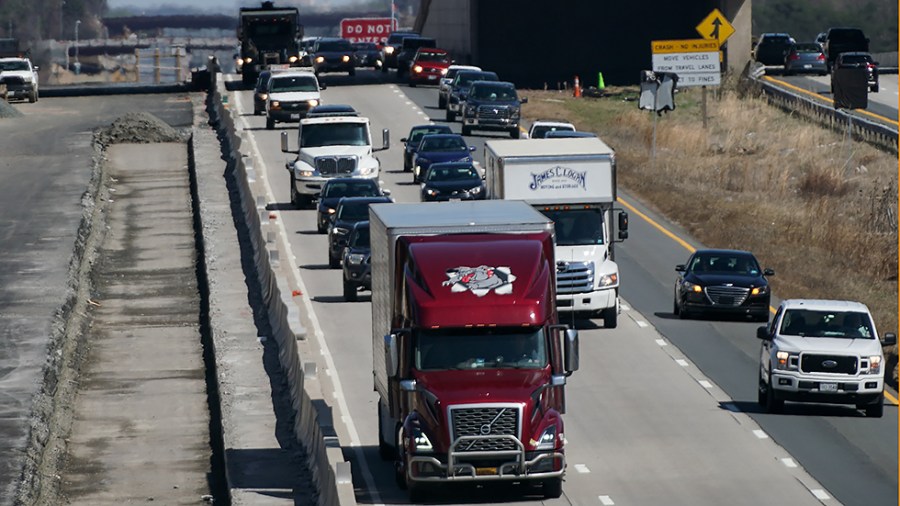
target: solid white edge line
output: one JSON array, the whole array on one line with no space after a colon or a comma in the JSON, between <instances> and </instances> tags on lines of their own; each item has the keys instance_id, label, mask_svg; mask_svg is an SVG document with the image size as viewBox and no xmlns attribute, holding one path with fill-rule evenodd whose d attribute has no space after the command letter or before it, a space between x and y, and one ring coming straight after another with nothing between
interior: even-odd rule
<instances>
[{"instance_id":1,"label":"solid white edge line","mask_svg":"<svg viewBox=\"0 0 900 506\"><path fill-rule=\"evenodd\" d=\"M817 499L822 500L828 500L832 498L829 495L825 490L821 489L810 489L810 491Z\"/></svg>"},{"instance_id":2,"label":"solid white edge line","mask_svg":"<svg viewBox=\"0 0 900 506\"><path fill-rule=\"evenodd\" d=\"M707 389L711 389L714 387L713 386L709 381L705 380L699 380L698 383L703 387Z\"/></svg>"},{"instance_id":3,"label":"solid white edge line","mask_svg":"<svg viewBox=\"0 0 900 506\"><path fill-rule=\"evenodd\" d=\"M582 464L578 464L574 465L574 467L577 472L583 474L587 474L591 472L589 468L586 465Z\"/></svg>"},{"instance_id":4,"label":"solid white edge line","mask_svg":"<svg viewBox=\"0 0 900 506\"><path fill-rule=\"evenodd\" d=\"M598 496L598 498L603 506L614 506L615 504L613 500L607 495L600 495L602 496Z\"/></svg>"},{"instance_id":5,"label":"solid white edge line","mask_svg":"<svg viewBox=\"0 0 900 506\"><path fill-rule=\"evenodd\" d=\"M324 335L308 295L308 293L299 271L299 267L292 265L290 271L298 288L301 292L300 296L307 313L322 354L326 363L327 372L335 371L331 377L334 385L334 397L342 413L342 420L346 418L346 426L351 439L350 443L357 460L366 485L374 503L380 506L381 499L365 456L360 445L358 432L353 421L343 393L341 381ZM260 162L257 167L265 167L254 134L248 129L249 125L245 117L239 116L244 131L248 132L247 136L255 159ZM289 257L294 257L293 251L287 238L288 236L282 220L275 220ZM267 172L264 170L260 172L268 200L274 202L275 198L267 177ZM235 98L234 102L239 111L242 110L240 92L234 94Z\"/></svg>"}]
</instances>

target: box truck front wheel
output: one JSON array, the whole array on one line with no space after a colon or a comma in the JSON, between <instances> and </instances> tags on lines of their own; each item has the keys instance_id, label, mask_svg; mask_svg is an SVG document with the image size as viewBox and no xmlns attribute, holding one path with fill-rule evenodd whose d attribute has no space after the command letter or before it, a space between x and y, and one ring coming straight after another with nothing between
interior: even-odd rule
<instances>
[{"instance_id":1,"label":"box truck front wheel","mask_svg":"<svg viewBox=\"0 0 900 506\"><path fill-rule=\"evenodd\" d=\"M615 305L613 307L602 310L602 317L604 321L604 328L617 328L618 313L618 309Z\"/></svg>"}]
</instances>

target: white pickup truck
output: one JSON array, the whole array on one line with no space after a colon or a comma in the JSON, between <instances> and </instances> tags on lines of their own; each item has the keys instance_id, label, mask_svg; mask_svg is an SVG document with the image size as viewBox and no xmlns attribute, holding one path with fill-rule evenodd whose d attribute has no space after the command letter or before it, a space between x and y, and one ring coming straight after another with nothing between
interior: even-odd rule
<instances>
[{"instance_id":1,"label":"white pickup truck","mask_svg":"<svg viewBox=\"0 0 900 506\"><path fill-rule=\"evenodd\" d=\"M31 61L27 58L19 57L8 57L6 58L0 58L0 83L6 86L6 99L27 99L31 104L39 100L39 88L38 67L33 65Z\"/></svg>"},{"instance_id":2,"label":"white pickup truck","mask_svg":"<svg viewBox=\"0 0 900 506\"><path fill-rule=\"evenodd\" d=\"M374 152L389 149L389 129L382 130L382 148L373 148L369 118L354 116L333 116L301 119L298 131L298 150L293 151L289 149L288 132L281 132L281 152L297 154L296 158L286 163L286 168L290 174L290 192L292 204L297 207L306 207L318 196L327 180L336 177L357 177L378 179L380 171L380 161L374 156Z\"/></svg>"},{"instance_id":3,"label":"white pickup truck","mask_svg":"<svg viewBox=\"0 0 900 506\"><path fill-rule=\"evenodd\" d=\"M850 404L864 411L868 417L882 417L884 408L883 399L885 361L882 346L896 344L896 335L888 332L880 340L868 306L858 302L826 300L793 299L783 301L770 324L758 328L757 337L762 341L759 366L758 401L769 412L781 412L785 401Z\"/></svg>"}]
</instances>

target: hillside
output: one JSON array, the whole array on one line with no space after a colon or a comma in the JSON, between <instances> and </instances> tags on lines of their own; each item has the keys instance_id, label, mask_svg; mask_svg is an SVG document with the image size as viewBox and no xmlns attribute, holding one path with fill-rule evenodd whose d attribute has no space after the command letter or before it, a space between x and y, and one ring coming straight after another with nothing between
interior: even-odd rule
<instances>
[{"instance_id":1,"label":"hillside","mask_svg":"<svg viewBox=\"0 0 900 506\"><path fill-rule=\"evenodd\" d=\"M754 36L766 32L788 32L799 41L813 41L817 34L832 26L852 26L862 28L870 39L871 52L888 52L897 51L898 43L898 2L894 0L753 0L752 29Z\"/></svg>"}]
</instances>

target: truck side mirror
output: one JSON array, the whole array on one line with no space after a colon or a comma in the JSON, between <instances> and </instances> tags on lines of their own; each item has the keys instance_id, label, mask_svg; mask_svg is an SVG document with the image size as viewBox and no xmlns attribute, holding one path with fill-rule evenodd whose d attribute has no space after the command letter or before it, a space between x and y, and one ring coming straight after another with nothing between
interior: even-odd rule
<instances>
[{"instance_id":1,"label":"truck side mirror","mask_svg":"<svg viewBox=\"0 0 900 506\"><path fill-rule=\"evenodd\" d=\"M686 269L684 264L679 264L675 266L675 271L678 272L685 272Z\"/></svg>"},{"instance_id":2,"label":"truck side mirror","mask_svg":"<svg viewBox=\"0 0 900 506\"><path fill-rule=\"evenodd\" d=\"M766 268L765 270L764 268L764 275L767 276L771 276L775 275L775 271L774 270L770 268Z\"/></svg>"},{"instance_id":3,"label":"truck side mirror","mask_svg":"<svg viewBox=\"0 0 900 506\"><path fill-rule=\"evenodd\" d=\"M327 89L327 85L324 83L320 83L319 85L319 89L321 90L325 90Z\"/></svg>"},{"instance_id":4,"label":"truck side mirror","mask_svg":"<svg viewBox=\"0 0 900 506\"><path fill-rule=\"evenodd\" d=\"M281 151L285 153L291 152L289 150L289 146L288 133L284 131L282 131L280 135L281 147Z\"/></svg>"},{"instance_id":5,"label":"truck side mirror","mask_svg":"<svg viewBox=\"0 0 900 506\"><path fill-rule=\"evenodd\" d=\"M757 338L763 340L771 340L771 336L768 331L768 326L761 326L757 328Z\"/></svg>"},{"instance_id":6,"label":"truck side mirror","mask_svg":"<svg viewBox=\"0 0 900 506\"><path fill-rule=\"evenodd\" d=\"M382 150L386 150L389 149L390 145L390 133L389 129L383 129L382 131L383 143Z\"/></svg>"},{"instance_id":7,"label":"truck side mirror","mask_svg":"<svg viewBox=\"0 0 900 506\"><path fill-rule=\"evenodd\" d=\"M571 374L579 369L579 342L577 329L566 329L564 336L564 345L565 351L564 364L564 368L567 376Z\"/></svg>"},{"instance_id":8,"label":"truck side mirror","mask_svg":"<svg viewBox=\"0 0 900 506\"><path fill-rule=\"evenodd\" d=\"M528 102L528 101L527 97L522 97L520 101L521 104L524 104Z\"/></svg>"},{"instance_id":9,"label":"truck side mirror","mask_svg":"<svg viewBox=\"0 0 900 506\"><path fill-rule=\"evenodd\" d=\"M886 346L895 345L897 341L897 337L896 334L892 333L885 333L882 340L882 344Z\"/></svg>"},{"instance_id":10,"label":"truck side mirror","mask_svg":"<svg viewBox=\"0 0 900 506\"><path fill-rule=\"evenodd\" d=\"M620 211L618 215L618 227L620 231L628 231L628 215L625 211Z\"/></svg>"},{"instance_id":11,"label":"truck side mirror","mask_svg":"<svg viewBox=\"0 0 900 506\"><path fill-rule=\"evenodd\" d=\"M386 373L389 378L393 378L397 376L399 364L399 358L397 338L397 334L393 333L384 336L385 343L386 363Z\"/></svg>"}]
</instances>

